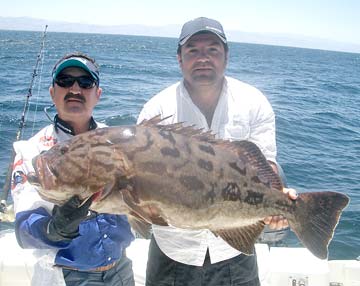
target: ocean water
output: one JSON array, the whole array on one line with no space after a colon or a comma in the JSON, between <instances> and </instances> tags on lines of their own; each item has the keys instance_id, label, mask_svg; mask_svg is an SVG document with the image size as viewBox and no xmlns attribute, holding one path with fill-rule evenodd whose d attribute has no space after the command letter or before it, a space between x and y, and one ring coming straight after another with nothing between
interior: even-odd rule
<instances>
[{"instance_id":1,"label":"ocean water","mask_svg":"<svg viewBox=\"0 0 360 286\"><path fill-rule=\"evenodd\" d=\"M276 113L278 154L278 160L286 173L288 184L300 192L327 190L342 192L351 197L351 202L344 212L329 248L331 259L354 259L360 255L360 60L360 54L344 53L328 51L238 43L230 43L230 55L227 74L256 86L266 94ZM101 73L102 99L94 112L96 119L111 125L133 124L144 103L153 95L181 78L176 58L177 41L173 38L67 33L50 33L46 35L44 58L39 67L29 102L30 106L22 139L26 139L49 122L43 112L43 108L51 104L48 91L51 70L56 61L64 54L73 51L81 51L95 57L100 66ZM7 169L9 162L12 143L15 139L41 43L42 32L0 31L0 187L4 184ZM301 246L295 235L291 233L283 243L292 246ZM0 229L11 228L11 224L0 223Z\"/></svg>"}]
</instances>

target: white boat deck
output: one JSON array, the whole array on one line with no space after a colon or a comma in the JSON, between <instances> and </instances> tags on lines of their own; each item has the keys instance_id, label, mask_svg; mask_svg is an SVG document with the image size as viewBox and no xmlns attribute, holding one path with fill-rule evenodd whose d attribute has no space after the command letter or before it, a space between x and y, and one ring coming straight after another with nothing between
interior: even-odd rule
<instances>
[{"instance_id":1,"label":"white boat deck","mask_svg":"<svg viewBox=\"0 0 360 286\"><path fill-rule=\"evenodd\" d=\"M313 256L307 249L303 248L273 247L269 249L266 244L256 244L256 249L258 257L259 272L262 286L360 286L360 261L352 260L321 260ZM33 255L33 250L23 250L17 244L14 232L3 232L0 236L0 286L30 286L33 270L33 266L36 261ZM140 286L144 285L146 262L146 258L149 240L140 239L136 239L127 250L127 255L133 262L133 268L135 276L136 286Z\"/></svg>"}]
</instances>

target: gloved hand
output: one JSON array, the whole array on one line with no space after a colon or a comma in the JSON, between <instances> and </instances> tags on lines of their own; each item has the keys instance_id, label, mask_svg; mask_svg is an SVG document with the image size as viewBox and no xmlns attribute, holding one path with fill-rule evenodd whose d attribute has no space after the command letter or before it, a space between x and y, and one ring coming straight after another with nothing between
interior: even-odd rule
<instances>
[{"instance_id":1,"label":"gloved hand","mask_svg":"<svg viewBox=\"0 0 360 286\"><path fill-rule=\"evenodd\" d=\"M79 224L87 218L89 212L89 208L92 202L92 198L88 199L82 206L80 200L78 196L74 196L62 206L54 206L53 215L49 222L47 226L47 236L51 241L71 240L79 235Z\"/></svg>"}]
</instances>

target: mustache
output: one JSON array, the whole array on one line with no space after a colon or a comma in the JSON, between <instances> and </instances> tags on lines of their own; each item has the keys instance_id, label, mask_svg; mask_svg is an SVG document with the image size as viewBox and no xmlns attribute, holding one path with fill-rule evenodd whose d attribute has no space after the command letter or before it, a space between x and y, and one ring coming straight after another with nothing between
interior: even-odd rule
<instances>
[{"instance_id":1,"label":"mustache","mask_svg":"<svg viewBox=\"0 0 360 286\"><path fill-rule=\"evenodd\" d=\"M80 94L74 94L70 92L64 97L64 99L65 101L70 99L74 99L79 100L83 102L87 101L86 100L84 96Z\"/></svg>"}]
</instances>

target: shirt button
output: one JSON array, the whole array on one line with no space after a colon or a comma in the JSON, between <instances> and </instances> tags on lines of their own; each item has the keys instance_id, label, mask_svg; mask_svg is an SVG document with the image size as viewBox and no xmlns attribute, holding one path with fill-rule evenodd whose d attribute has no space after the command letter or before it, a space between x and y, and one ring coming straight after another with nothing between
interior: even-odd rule
<instances>
[{"instance_id":1,"label":"shirt button","mask_svg":"<svg viewBox=\"0 0 360 286\"><path fill-rule=\"evenodd\" d=\"M104 233L103 238L107 238L108 237L106 233L105 235Z\"/></svg>"}]
</instances>

